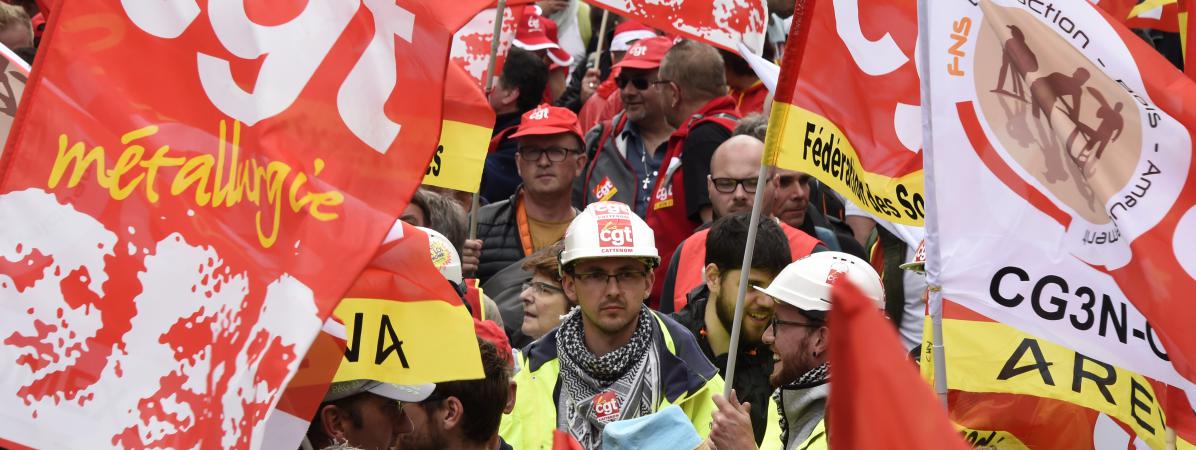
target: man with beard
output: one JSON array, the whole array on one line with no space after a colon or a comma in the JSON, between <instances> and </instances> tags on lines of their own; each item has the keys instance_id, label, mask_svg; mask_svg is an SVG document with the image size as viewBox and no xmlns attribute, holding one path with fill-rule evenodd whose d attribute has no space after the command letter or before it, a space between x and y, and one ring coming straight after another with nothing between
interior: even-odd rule
<instances>
[{"instance_id":1,"label":"man with beard","mask_svg":"<svg viewBox=\"0 0 1196 450\"><path fill-rule=\"evenodd\" d=\"M587 133L586 138L589 165L574 187L575 206L582 208L587 204L597 201L616 201L630 205L639 217L645 217L650 197L649 192L659 173L666 142L674 129L666 122L659 90L653 88L651 82L658 78L658 70L662 59L672 44L672 40L665 37L655 37L640 40L629 49L623 59L614 67L621 72L615 79L625 109L610 120L600 123Z\"/></svg>"},{"instance_id":2,"label":"man with beard","mask_svg":"<svg viewBox=\"0 0 1196 450\"><path fill-rule=\"evenodd\" d=\"M832 305L831 282L844 277L872 300L878 309L884 308L884 293L880 278L876 271L863 260L842 252L820 252L794 262L781 271L767 288L753 287L772 299L776 304L771 324L763 333L762 340L773 352L774 366L769 378L770 383L778 388L772 398L780 413L779 421L767 423L763 446L790 449L827 448L827 429L824 421L829 390L829 335L827 315ZM715 395L719 410L712 415L711 441L717 449L752 449L756 447L751 417L752 405L738 402L738 394L734 392L729 400Z\"/></svg>"},{"instance_id":3,"label":"man with beard","mask_svg":"<svg viewBox=\"0 0 1196 450\"><path fill-rule=\"evenodd\" d=\"M387 450L393 448L401 435L412 431L412 421L404 414L403 403L424 400L432 391L434 385L399 385L370 380L332 382L310 425L301 449L344 449Z\"/></svg>"},{"instance_id":4,"label":"man with beard","mask_svg":"<svg viewBox=\"0 0 1196 450\"><path fill-rule=\"evenodd\" d=\"M602 430L611 422L645 416L673 404L682 408L702 437L706 435L713 406L711 396L723 387L722 377L704 356L690 331L672 319L643 306L653 284L652 268L660 262L652 230L627 205L615 202L594 202L569 225L561 255L562 288L579 306L563 317L560 326L523 349L519 366L523 369L515 377L519 393L514 409L503 421L500 432L504 439L517 449L552 448L553 430L565 430L586 449L602 448Z\"/></svg>"},{"instance_id":5,"label":"man with beard","mask_svg":"<svg viewBox=\"0 0 1196 450\"><path fill-rule=\"evenodd\" d=\"M411 421L412 431L399 436L398 450L460 450L508 448L499 438L498 429L503 414L509 407L514 391L510 386L511 368L497 347L487 340L478 339L485 378L481 379L438 383L427 398L422 401L404 404L404 411Z\"/></svg>"},{"instance_id":6,"label":"man with beard","mask_svg":"<svg viewBox=\"0 0 1196 450\"><path fill-rule=\"evenodd\" d=\"M516 154L517 170L523 182L510 198L478 209L478 239L467 241L462 252L463 265L468 266L476 262L476 277L484 284L500 270L561 239L577 211L571 207L570 194L574 180L580 175L586 159L583 149L583 138L575 114L567 109L544 104L524 114L517 132L511 135L519 140Z\"/></svg>"},{"instance_id":7,"label":"man with beard","mask_svg":"<svg viewBox=\"0 0 1196 450\"><path fill-rule=\"evenodd\" d=\"M754 204L754 197L764 146L763 140L767 126L767 118L757 114L744 118L735 129L735 135L717 148L711 159L710 172L707 182L714 218L718 218L739 213L750 213ZM681 243L670 261L664 276L660 310L666 312L680 311L686 304L688 295L704 283L707 231L701 229ZM819 240L804 232L777 221L788 241L792 259L795 260L814 252L828 249ZM776 187L775 179L770 179L765 184L763 212L762 217L770 218Z\"/></svg>"},{"instance_id":8,"label":"man with beard","mask_svg":"<svg viewBox=\"0 0 1196 450\"><path fill-rule=\"evenodd\" d=\"M704 285L689 294L687 306L673 316L696 336L705 356L720 369L720 374L725 377L732 329L744 255L744 248L750 226L750 215L736 214L717 219L708 232L705 256ZM773 353L760 342L764 331L770 323L773 313L773 302L764 293L750 289L745 296L741 331L733 386L741 398L751 403L751 416L756 443L761 442L766 427L768 398L772 390L768 380L773 368ZM775 221L763 220L758 225L751 268L747 277L751 286L768 286L779 272L792 261L784 233Z\"/></svg>"}]
</instances>

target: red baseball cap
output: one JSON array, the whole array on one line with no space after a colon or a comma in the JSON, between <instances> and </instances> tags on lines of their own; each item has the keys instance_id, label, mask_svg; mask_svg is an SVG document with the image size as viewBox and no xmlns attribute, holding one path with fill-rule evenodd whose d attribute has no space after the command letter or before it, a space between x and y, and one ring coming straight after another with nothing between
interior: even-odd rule
<instances>
[{"instance_id":1,"label":"red baseball cap","mask_svg":"<svg viewBox=\"0 0 1196 450\"><path fill-rule=\"evenodd\" d=\"M498 350L499 354L507 363L509 367L514 368L514 357L510 343L505 333L496 323L489 320L479 320L473 319L475 332L478 337L493 344Z\"/></svg>"},{"instance_id":2,"label":"red baseball cap","mask_svg":"<svg viewBox=\"0 0 1196 450\"><path fill-rule=\"evenodd\" d=\"M569 133L576 135L578 139L584 142L583 134L576 114L566 108L551 106L547 104L543 104L529 111L522 116L520 125L515 133L510 136L515 137L539 135L551 135L563 133Z\"/></svg>"},{"instance_id":3,"label":"red baseball cap","mask_svg":"<svg viewBox=\"0 0 1196 450\"><path fill-rule=\"evenodd\" d=\"M567 66L573 63L572 55L562 49L557 42L557 24L551 19L540 15L537 6L526 6L524 10L524 20L517 28L513 43L520 48L530 51L546 50L549 57L557 65Z\"/></svg>"},{"instance_id":4,"label":"red baseball cap","mask_svg":"<svg viewBox=\"0 0 1196 450\"><path fill-rule=\"evenodd\" d=\"M674 43L672 39L665 37L651 37L653 38L642 39L638 41L628 49L622 60L613 67L619 68L644 69L655 69L659 67L664 56Z\"/></svg>"},{"instance_id":5,"label":"red baseball cap","mask_svg":"<svg viewBox=\"0 0 1196 450\"><path fill-rule=\"evenodd\" d=\"M627 20L619 24L615 29L615 33L611 41L610 47L610 51L628 51L634 42L638 40L651 38L657 36L656 30L636 21Z\"/></svg>"}]
</instances>

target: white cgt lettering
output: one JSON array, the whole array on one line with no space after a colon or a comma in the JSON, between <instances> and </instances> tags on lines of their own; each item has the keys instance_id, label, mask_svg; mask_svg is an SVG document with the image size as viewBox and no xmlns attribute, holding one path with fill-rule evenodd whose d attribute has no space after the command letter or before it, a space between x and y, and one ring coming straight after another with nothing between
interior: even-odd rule
<instances>
[{"instance_id":1,"label":"white cgt lettering","mask_svg":"<svg viewBox=\"0 0 1196 450\"><path fill-rule=\"evenodd\" d=\"M871 41L864 37L860 24L858 0L833 0L837 34L846 45L856 64L863 72L873 76L878 76L892 72L906 63L909 59L901 50L893 39L892 35L886 32L878 41Z\"/></svg>"},{"instance_id":2,"label":"white cgt lettering","mask_svg":"<svg viewBox=\"0 0 1196 450\"><path fill-rule=\"evenodd\" d=\"M121 3L131 21L144 31L156 37L168 39L176 38L184 32L200 13L200 9L195 0L122 0Z\"/></svg>"},{"instance_id":3,"label":"white cgt lettering","mask_svg":"<svg viewBox=\"0 0 1196 450\"><path fill-rule=\"evenodd\" d=\"M289 22L275 26L263 26L253 23L246 14L243 0L213 0L208 3L208 15L214 32L223 46L239 58L253 60L265 55L255 86L250 93L235 84L228 60L201 53L197 55L199 77L205 92L216 107L229 116L249 125L281 113L295 101L358 8L359 3L340 0L310 0L302 12Z\"/></svg>"},{"instance_id":4,"label":"white cgt lettering","mask_svg":"<svg viewBox=\"0 0 1196 450\"><path fill-rule=\"evenodd\" d=\"M250 126L281 113L293 104L360 7L360 1L330 0L308 0L302 12L286 23L270 26L257 25L248 18L243 0L209 0L208 16L217 39L227 50L238 58L252 60L264 57L253 88L246 92L234 81L229 60L197 52L198 75L205 94L218 110ZM397 73L394 36L412 43L415 21L415 15L391 2L381 0L364 0L374 17L375 34L364 52L340 86L337 97L338 113L351 132L379 153L385 154L398 135L402 126L388 119L383 112L384 105L396 85ZM195 0L122 0L122 7L135 26L154 36L166 39L178 38L202 12Z\"/></svg>"},{"instance_id":5,"label":"white cgt lettering","mask_svg":"<svg viewBox=\"0 0 1196 450\"><path fill-rule=\"evenodd\" d=\"M351 132L379 153L385 154L400 132L401 126L387 118L384 112L384 105L396 86L395 35L411 44L413 37L415 15L394 4L394 0L365 0L366 7L374 14L375 33L369 45L342 85L337 97L338 110Z\"/></svg>"}]
</instances>

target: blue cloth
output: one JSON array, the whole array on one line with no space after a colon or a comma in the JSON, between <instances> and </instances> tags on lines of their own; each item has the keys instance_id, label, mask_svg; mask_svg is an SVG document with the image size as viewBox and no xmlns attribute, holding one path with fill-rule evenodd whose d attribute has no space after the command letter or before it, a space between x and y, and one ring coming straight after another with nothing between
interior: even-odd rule
<instances>
[{"instance_id":1,"label":"blue cloth","mask_svg":"<svg viewBox=\"0 0 1196 450\"><path fill-rule=\"evenodd\" d=\"M502 140L495 150L486 156L479 194L488 202L496 202L510 197L522 182L517 170L515 158L518 147L517 139L506 138ZM497 117L492 135L496 136L505 129L519 126L521 117L520 113L509 113Z\"/></svg>"},{"instance_id":2,"label":"blue cloth","mask_svg":"<svg viewBox=\"0 0 1196 450\"><path fill-rule=\"evenodd\" d=\"M687 416L678 405L672 405L652 414L628 420L612 422L604 427L602 445L605 450L669 449L690 450L701 444L702 440Z\"/></svg>"},{"instance_id":3,"label":"blue cloth","mask_svg":"<svg viewBox=\"0 0 1196 450\"><path fill-rule=\"evenodd\" d=\"M618 136L626 141L626 159L640 183L637 187L637 197L635 212L641 217L645 217L648 204L650 204L651 190L659 171L665 151L663 144L651 157L647 157L644 141L631 121L627 120L623 128L619 132Z\"/></svg>"}]
</instances>

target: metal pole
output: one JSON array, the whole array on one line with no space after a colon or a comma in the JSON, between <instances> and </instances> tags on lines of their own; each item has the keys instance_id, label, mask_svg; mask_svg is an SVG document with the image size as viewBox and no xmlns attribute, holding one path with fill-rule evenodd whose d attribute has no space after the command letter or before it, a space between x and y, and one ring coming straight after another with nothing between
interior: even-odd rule
<instances>
[{"instance_id":1,"label":"metal pole","mask_svg":"<svg viewBox=\"0 0 1196 450\"><path fill-rule=\"evenodd\" d=\"M755 244L756 234L760 219L767 174L770 167L762 163L759 170L753 206L750 218L748 233L740 276L733 323L731 332L725 379L724 397L729 398L733 385L745 298L749 282L749 274L752 262Z\"/></svg>"},{"instance_id":2,"label":"metal pole","mask_svg":"<svg viewBox=\"0 0 1196 450\"><path fill-rule=\"evenodd\" d=\"M506 0L497 0L495 19L487 71L486 70L484 91L488 96L493 87L497 55L501 42L502 27L504 20L504 15L506 7ZM476 239L478 218L477 211L480 207L479 203L479 192L473 192L472 199L468 236L470 240Z\"/></svg>"},{"instance_id":3,"label":"metal pole","mask_svg":"<svg viewBox=\"0 0 1196 450\"><path fill-rule=\"evenodd\" d=\"M932 321L932 354L934 369L934 388L944 408L948 407L948 391L942 321L942 307L943 303L940 280L941 265L937 216L939 211L935 186L933 144L930 73L929 22L930 0L918 0L919 52L920 67L925 71L920 78L922 127L923 169L927 202L927 213L925 221L926 233L926 274L929 287L928 306Z\"/></svg>"}]
</instances>

